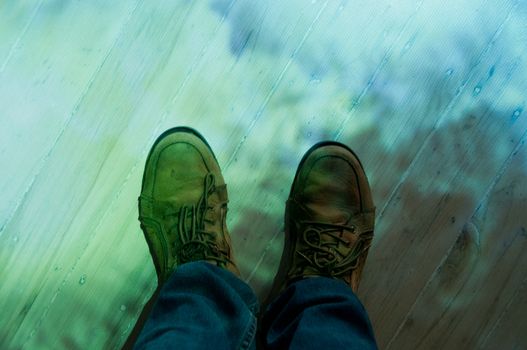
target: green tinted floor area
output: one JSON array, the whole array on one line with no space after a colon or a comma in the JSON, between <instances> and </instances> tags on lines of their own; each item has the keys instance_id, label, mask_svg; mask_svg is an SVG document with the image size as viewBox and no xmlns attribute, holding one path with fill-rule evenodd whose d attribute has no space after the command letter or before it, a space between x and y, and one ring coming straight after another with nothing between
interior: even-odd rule
<instances>
[{"instance_id":1,"label":"green tinted floor area","mask_svg":"<svg viewBox=\"0 0 527 350\"><path fill-rule=\"evenodd\" d=\"M282 253L285 203L298 162L308 147L321 140L339 140L357 152L368 174L377 210L376 231L359 294L371 317L381 349L527 348L527 337L521 327L526 323L527 241L525 210L527 206L526 114L527 92L527 7L523 1L505 0L363 2L318 0L84 1L0 0L0 311L0 349L121 349L156 286L155 271L138 222L137 204L145 158L156 137L171 126L186 125L201 131L215 151L230 192L228 223L241 273L262 300L268 292Z\"/></svg>"}]
</instances>

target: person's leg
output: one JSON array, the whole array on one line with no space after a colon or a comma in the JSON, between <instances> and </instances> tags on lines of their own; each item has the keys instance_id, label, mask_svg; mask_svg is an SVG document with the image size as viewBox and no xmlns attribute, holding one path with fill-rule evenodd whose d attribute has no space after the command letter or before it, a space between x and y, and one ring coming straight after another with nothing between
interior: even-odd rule
<instances>
[{"instance_id":1,"label":"person's leg","mask_svg":"<svg viewBox=\"0 0 527 350\"><path fill-rule=\"evenodd\" d=\"M192 128L178 127L166 131L155 142L147 158L139 201L139 220L155 266L161 291L136 344L136 348L146 349L163 348L192 349L207 348L247 348L252 347L255 330L256 297L248 285L239 279L239 271L233 258L230 238L226 223L228 195L225 183L215 156L204 138Z\"/></svg>"},{"instance_id":2,"label":"person's leg","mask_svg":"<svg viewBox=\"0 0 527 350\"><path fill-rule=\"evenodd\" d=\"M261 321L261 336L266 347L272 349L330 349L334 348L365 349L376 349L376 344L372 328L365 310L356 295L362 271L373 236L374 220L374 208L370 188L362 166L356 155L344 145L334 142L325 142L313 146L306 154L299 165L286 206L285 229L285 248L271 298L278 296L267 309Z\"/></svg>"},{"instance_id":3,"label":"person's leg","mask_svg":"<svg viewBox=\"0 0 527 350\"><path fill-rule=\"evenodd\" d=\"M267 349L331 349L368 350L377 348L372 328L364 307L348 285L339 280L323 277L314 277L300 280L290 284L269 307L264 315L261 329Z\"/></svg>"},{"instance_id":4,"label":"person's leg","mask_svg":"<svg viewBox=\"0 0 527 350\"><path fill-rule=\"evenodd\" d=\"M258 310L258 301L250 287L232 273L226 270L205 262L200 261L184 264L178 267L162 288L158 298L135 345L135 349L169 349L173 348L182 349L255 349L254 341L256 329L256 314Z\"/></svg>"}]
</instances>

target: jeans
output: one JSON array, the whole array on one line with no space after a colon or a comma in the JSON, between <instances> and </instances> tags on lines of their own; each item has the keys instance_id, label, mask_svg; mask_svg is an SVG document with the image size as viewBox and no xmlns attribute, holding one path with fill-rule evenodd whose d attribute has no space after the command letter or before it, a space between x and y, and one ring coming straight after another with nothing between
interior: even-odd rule
<instances>
[{"instance_id":1,"label":"jeans","mask_svg":"<svg viewBox=\"0 0 527 350\"><path fill-rule=\"evenodd\" d=\"M136 349L256 349L256 334L259 303L252 289L244 282L229 271L205 262L191 262L178 267L162 288L158 298L135 345ZM377 349L373 331L365 309L349 286L339 280L323 277L315 277L299 280L289 285L269 306L262 316L260 328L262 346L267 349Z\"/></svg>"}]
</instances>

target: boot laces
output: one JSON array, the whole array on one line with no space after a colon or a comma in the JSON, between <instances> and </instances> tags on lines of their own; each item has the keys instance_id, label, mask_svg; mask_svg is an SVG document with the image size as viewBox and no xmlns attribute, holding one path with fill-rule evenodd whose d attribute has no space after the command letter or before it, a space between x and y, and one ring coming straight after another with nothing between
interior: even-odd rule
<instances>
[{"instance_id":1,"label":"boot laces","mask_svg":"<svg viewBox=\"0 0 527 350\"><path fill-rule=\"evenodd\" d=\"M215 177L212 173L208 173L204 179L204 189L200 198L196 204L184 205L176 213L168 213L165 215L175 215L178 217L177 224L169 231L177 233L180 242L174 244L174 257L178 259L178 264L199 260L215 261L217 265L222 266L230 262L228 249L219 247L216 233L205 230L206 223L214 225L216 221L206 215L208 211L214 210L215 206L209 204L209 198L217 189L215 183ZM218 205L226 206L226 202L223 202Z\"/></svg>"},{"instance_id":2,"label":"boot laces","mask_svg":"<svg viewBox=\"0 0 527 350\"><path fill-rule=\"evenodd\" d=\"M338 278L357 268L359 261L359 257L369 249L374 232L365 232L358 235L356 225L333 224L315 221L302 221L301 224L304 228L300 237L303 244L301 249L297 249L296 252L301 258L302 262L299 267L302 270L309 268L314 269L322 275ZM350 233L357 238L354 243L344 237L344 232Z\"/></svg>"}]
</instances>

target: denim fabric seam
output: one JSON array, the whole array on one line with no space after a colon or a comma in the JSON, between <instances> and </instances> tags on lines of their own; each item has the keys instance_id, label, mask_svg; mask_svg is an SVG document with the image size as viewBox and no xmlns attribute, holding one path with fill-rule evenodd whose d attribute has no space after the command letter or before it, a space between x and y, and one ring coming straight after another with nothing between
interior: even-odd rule
<instances>
[{"instance_id":1,"label":"denim fabric seam","mask_svg":"<svg viewBox=\"0 0 527 350\"><path fill-rule=\"evenodd\" d=\"M250 314L249 318L249 322L246 328L243 333L244 335L241 340L241 344L238 348L242 350L245 350L249 348L254 340L255 333L256 329L256 318L254 315Z\"/></svg>"}]
</instances>

